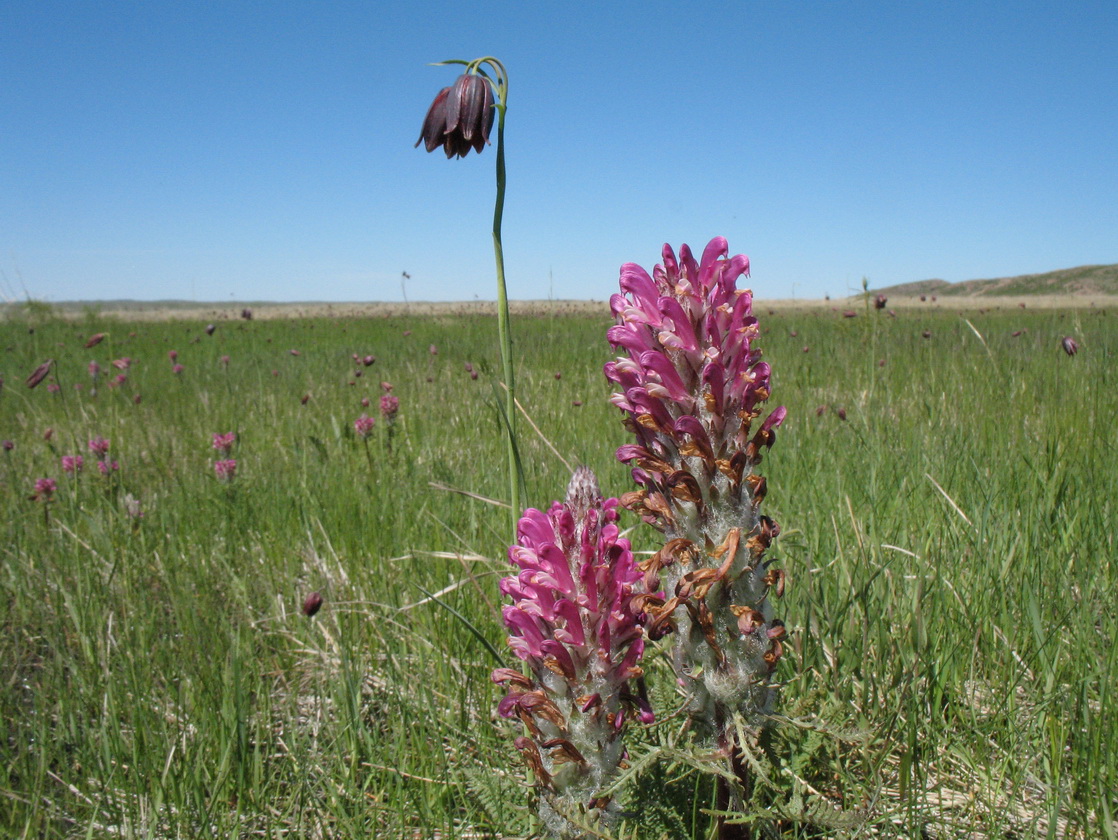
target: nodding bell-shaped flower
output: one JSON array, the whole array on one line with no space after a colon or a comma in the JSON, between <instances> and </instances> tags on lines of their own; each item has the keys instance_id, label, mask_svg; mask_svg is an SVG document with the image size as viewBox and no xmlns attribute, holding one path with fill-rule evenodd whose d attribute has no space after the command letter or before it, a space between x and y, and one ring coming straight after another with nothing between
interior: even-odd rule
<instances>
[{"instance_id":1,"label":"nodding bell-shaped flower","mask_svg":"<svg viewBox=\"0 0 1118 840\"><path fill-rule=\"evenodd\" d=\"M663 589L666 599L648 595L649 635L657 638L675 630L675 672L690 700L689 713L700 729L724 739L731 716L740 713L749 726L762 726L774 699L769 677L783 649L769 633L775 625L770 597L784 592L785 576L768 573L762 557L780 528L759 511L768 483L756 470L786 414L782 406L763 416L770 389L770 368L755 345L760 327L752 312L752 292L736 287L739 276L748 276L749 260L743 255L730 256L726 240L718 236L709 243L698 260L685 244L677 255L665 244L662 263L650 274L632 262L621 267L619 292L610 303L618 323L607 331L608 341L626 354L605 366L606 377L620 388L610 399L621 411L636 442L618 448L617 459L632 464L632 476L641 489L622 496L622 503L665 534L665 547L641 564L647 593Z\"/></svg>"},{"instance_id":2,"label":"nodding bell-shaped flower","mask_svg":"<svg viewBox=\"0 0 1118 840\"><path fill-rule=\"evenodd\" d=\"M639 591L641 576L627 540L618 537L617 499L603 499L593 472L581 466L572 477L564 503L555 502L546 513L529 508L518 523L518 541L508 552L517 573L501 581L501 589L514 602L502 610L513 652L527 664L526 674L505 667L494 671L491 679L509 689L497 709L503 717L520 719L530 734L516 745L533 771L541 791L541 817L557 837L580 837L563 814L589 814L608 822L617 816L617 806L600 795L619 769L624 753L622 738L625 723L633 716L646 723L652 720L651 707L629 685L643 673L638 664L644 647Z\"/></svg>"},{"instance_id":3,"label":"nodding bell-shaped flower","mask_svg":"<svg viewBox=\"0 0 1118 840\"><path fill-rule=\"evenodd\" d=\"M422 142L429 153L442 146L448 159L456 156L460 158L466 157L471 149L479 153L487 145L495 116L493 88L487 78L475 73L467 73L459 76L453 86L444 88L437 94L426 115L416 147Z\"/></svg>"}]
</instances>

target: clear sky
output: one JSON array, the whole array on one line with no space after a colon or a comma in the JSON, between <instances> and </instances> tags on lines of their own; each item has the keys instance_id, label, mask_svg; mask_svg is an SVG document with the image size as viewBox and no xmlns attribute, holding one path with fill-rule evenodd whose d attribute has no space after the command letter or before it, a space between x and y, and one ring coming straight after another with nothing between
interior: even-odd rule
<instances>
[{"instance_id":1,"label":"clear sky","mask_svg":"<svg viewBox=\"0 0 1118 840\"><path fill-rule=\"evenodd\" d=\"M623 261L654 265L664 242L701 247L716 234L750 257L757 298L844 296L868 277L872 287L935 277L956 281L1118 261L1118 1L1066 2L736 0L732 2L320 2L7 0L0 9L0 294L3 298L400 301L494 299L491 235L495 149L454 161L413 147L429 102L458 72L428 62L495 54L511 75L506 140L509 179L504 231L509 293L513 299L609 297Z\"/></svg>"}]
</instances>

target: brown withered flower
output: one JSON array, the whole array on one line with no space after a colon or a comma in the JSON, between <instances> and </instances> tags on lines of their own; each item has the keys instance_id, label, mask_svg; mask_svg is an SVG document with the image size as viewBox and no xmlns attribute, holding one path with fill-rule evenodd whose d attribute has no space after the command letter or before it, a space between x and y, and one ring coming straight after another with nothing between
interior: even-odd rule
<instances>
[{"instance_id":1,"label":"brown withered flower","mask_svg":"<svg viewBox=\"0 0 1118 840\"><path fill-rule=\"evenodd\" d=\"M466 157L471 148L478 153L487 145L495 116L493 87L486 78L478 74L468 73L459 76L453 86L444 88L437 94L425 117L416 147L423 143L428 153L442 146L448 159L456 156L460 158Z\"/></svg>"}]
</instances>

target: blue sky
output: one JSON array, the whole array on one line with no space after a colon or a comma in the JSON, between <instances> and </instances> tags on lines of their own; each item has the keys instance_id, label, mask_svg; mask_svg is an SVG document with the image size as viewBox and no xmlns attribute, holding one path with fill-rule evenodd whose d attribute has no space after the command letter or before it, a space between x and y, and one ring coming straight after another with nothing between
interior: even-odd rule
<instances>
[{"instance_id":1,"label":"blue sky","mask_svg":"<svg viewBox=\"0 0 1118 840\"><path fill-rule=\"evenodd\" d=\"M493 299L492 214L495 150L453 161L412 148L430 100L458 71L427 62L495 54L511 74L506 139L509 180L504 232L509 291L512 298L609 298L622 262L656 263L664 241L700 248L715 234L752 258L752 287L759 298L842 296L868 278L872 287L935 277L955 281L1118 261L1118 2L865 2L761 0L576 4L545 2L112 2L7 0L0 14L0 289L3 298L402 301Z\"/></svg>"}]
</instances>

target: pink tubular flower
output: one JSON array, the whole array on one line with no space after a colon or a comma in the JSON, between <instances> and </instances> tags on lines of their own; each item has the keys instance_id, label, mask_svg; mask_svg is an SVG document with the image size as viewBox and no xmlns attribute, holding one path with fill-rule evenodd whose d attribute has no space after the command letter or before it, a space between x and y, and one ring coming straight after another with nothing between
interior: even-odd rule
<instances>
[{"instance_id":1,"label":"pink tubular flower","mask_svg":"<svg viewBox=\"0 0 1118 840\"><path fill-rule=\"evenodd\" d=\"M67 455L61 457L61 466L63 471L67 473L77 473L82 471L84 464L84 458L80 455Z\"/></svg>"},{"instance_id":2,"label":"pink tubular flower","mask_svg":"<svg viewBox=\"0 0 1118 840\"><path fill-rule=\"evenodd\" d=\"M225 434L214 433L212 437L214 449L224 454L228 454L236 440L236 435L233 431Z\"/></svg>"},{"instance_id":3,"label":"pink tubular flower","mask_svg":"<svg viewBox=\"0 0 1118 840\"><path fill-rule=\"evenodd\" d=\"M399 398L387 393L380 398L380 411L383 417L389 422L394 421L399 409Z\"/></svg>"},{"instance_id":4,"label":"pink tubular flower","mask_svg":"<svg viewBox=\"0 0 1118 840\"><path fill-rule=\"evenodd\" d=\"M217 460L213 466L216 477L223 482L231 482L235 476L237 465L237 461L232 459Z\"/></svg>"},{"instance_id":5,"label":"pink tubular flower","mask_svg":"<svg viewBox=\"0 0 1118 840\"><path fill-rule=\"evenodd\" d=\"M88 441L88 447L91 452L98 456L103 456L109 451L110 445L110 441L100 436L98 436Z\"/></svg>"},{"instance_id":6,"label":"pink tubular flower","mask_svg":"<svg viewBox=\"0 0 1118 840\"><path fill-rule=\"evenodd\" d=\"M180 375L185 369L182 364L177 363L172 366L172 373L176 375Z\"/></svg>"},{"instance_id":7,"label":"pink tubular flower","mask_svg":"<svg viewBox=\"0 0 1118 840\"><path fill-rule=\"evenodd\" d=\"M519 522L517 544L508 553L518 572L502 581L500 589L514 601L501 612L510 632L508 643L516 655L527 663L529 676L505 667L493 671L492 680L510 689L497 708L501 716L520 718L531 735L517 744L549 798L550 816L562 822L561 813L593 808L608 819L617 808L598 796L615 774L625 751L621 739L624 723L631 715L651 723L651 708L631 691L628 682L642 674L639 662L644 646L638 590L641 578L627 540L618 537L616 499L603 500L593 473L583 466L574 473L564 503L555 502L547 513L529 508Z\"/></svg>"},{"instance_id":8,"label":"pink tubular flower","mask_svg":"<svg viewBox=\"0 0 1118 840\"><path fill-rule=\"evenodd\" d=\"M98 460L97 467L101 474L106 476L113 472L119 470L119 462L115 460L110 461L104 460Z\"/></svg>"},{"instance_id":9,"label":"pink tubular flower","mask_svg":"<svg viewBox=\"0 0 1118 840\"><path fill-rule=\"evenodd\" d=\"M725 725L738 712L749 725L761 726L774 698L768 679L782 652L768 595L778 581L783 592L783 575L769 571L762 557L780 528L759 510L768 485L756 469L787 412L781 406L762 418L770 389L770 369L753 343L759 334L750 291L736 288L738 278L749 273L749 260L743 255L729 256L727 241L719 236L709 243L698 261L685 244L677 257L668 245L652 275L631 262L621 267L620 292L611 298L611 308L619 322L606 333L610 343L626 354L605 366L606 377L620 387L610 400L622 411L636 442L618 448L617 458L633 465L632 476L641 489L622 496L622 503L665 534L665 546L642 565L648 593L664 588L666 600L649 595L649 637L657 638L675 630L677 676L691 700L691 719L724 743L733 737Z\"/></svg>"},{"instance_id":10,"label":"pink tubular flower","mask_svg":"<svg viewBox=\"0 0 1118 840\"><path fill-rule=\"evenodd\" d=\"M40 478L35 481L34 488L34 495L30 498L34 500L42 499L45 502L49 502L53 494L57 488L57 482L51 478Z\"/></svg>"},{"instance_id":11,"label":"pink tubular flower","mask_svg":"<svg viewBox=\"0 0 1118 840\"><path fill-rule=\"evenodd\" d=\"M371 417L363 413L361 416L354 421L354 428L358 436L364 439L370 434L376 422L374 417Z\"/></svg>"}]
</instances>

